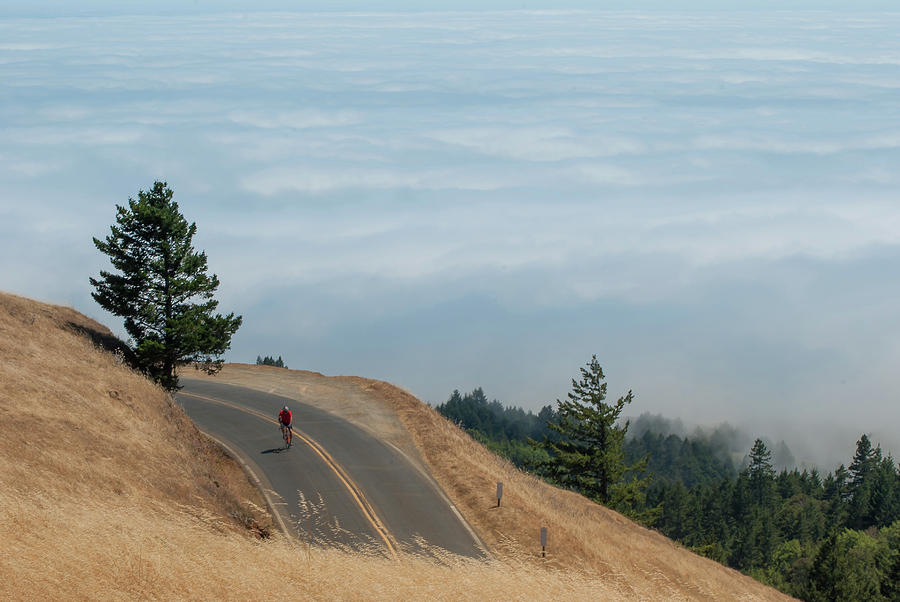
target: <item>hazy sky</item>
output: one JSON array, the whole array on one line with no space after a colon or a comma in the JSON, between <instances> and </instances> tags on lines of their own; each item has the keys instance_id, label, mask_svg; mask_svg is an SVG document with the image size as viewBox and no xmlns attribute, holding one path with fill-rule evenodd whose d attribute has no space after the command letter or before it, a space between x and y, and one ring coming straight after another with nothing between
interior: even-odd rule
<instances>
[{"instance_id":1,"label":"hazy sky","mask_svg":"<svg viewBox=\"0 0 900 602\"><path fill-rule=\"evenodd\" d=\"M290 367L387 379L434 403L476 386L502 401L535 409L565 395L579 367L597 353L615 396L634 389L633 413L658 412L690 422L737 421L770 436L835 442L846 459L862 431L896 450L900 417L900 279L900 13L842 12L493 11L423 12L211 12L199 1L196 14L121 15L100 2L80 3L88 17L45 18L61 3L5 4L0 21L0 289L74 307L122 332L119 320L102 312L91 298L88 278L109 266L90 239L107 235L115 207L160 178L169 182L185 216L199 225L195 242L221 280L221 309L245 316L227 360L251 362L259 355L281 355ZM537 4L495 2L496 8Z\"/></svg>"},{"instance_id":2,"label":"hazy sky","mask_svg":"<svg viewBox=\"0 0 900 602\"><path fill-rule=\"evenodd\" d=\"M682 11L712 10L723 11L796 10L849 10L854 12L897 10L896 0L855 0L851 3L846 0L255 0L251 2L243 0L77 0L6 0L0 8L0 16L73 16L155 14L190 14L224 12L295 11L363 11L542 10L577 9L582 10L649 10Z\"/></svg>"}]
</instances>

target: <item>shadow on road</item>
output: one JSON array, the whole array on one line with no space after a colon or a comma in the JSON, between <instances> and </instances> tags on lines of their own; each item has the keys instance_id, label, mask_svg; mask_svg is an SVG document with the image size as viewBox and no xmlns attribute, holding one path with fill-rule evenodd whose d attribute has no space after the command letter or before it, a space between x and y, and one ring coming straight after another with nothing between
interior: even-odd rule
<instances>
[{"instance_id":1,"label":"shadow on road","mask_svg":"<svg viewBox=\"0 0 900 602\"><path fill-rule=\"evenodd\" d=\"M265 450L260 452L261 454L280 453L284 451L288 451L284 448L280 447L278 448L273 448Z\"/></svg>"}]
</instances>

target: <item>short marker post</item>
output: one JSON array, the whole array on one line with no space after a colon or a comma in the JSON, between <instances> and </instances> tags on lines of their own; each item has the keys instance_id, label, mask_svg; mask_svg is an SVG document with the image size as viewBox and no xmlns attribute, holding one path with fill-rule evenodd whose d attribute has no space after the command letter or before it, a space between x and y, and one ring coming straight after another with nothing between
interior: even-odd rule
<instances>
[{"instance_id":1,"label":"short marker post","mask_svg":"<svg viewBox=\"0 0 900 602\"><path fill-rule=\"evenodd\" d=\"M499 508L501 505L501 499L502 495L503 483L501 482L497 482L497 507Z\"/></svg>"},{"instance_id":2,"label":"short marker post","mask_svg":"<svg viewBox=\"0 0 900 602\"><path fill-rule=\"evenodd\" d=\"M547 533L547 527L541 527L540 533L540 537L542 550L542 555L541 553L542 559L546 557Z\"/></svg>"}]
</instances>

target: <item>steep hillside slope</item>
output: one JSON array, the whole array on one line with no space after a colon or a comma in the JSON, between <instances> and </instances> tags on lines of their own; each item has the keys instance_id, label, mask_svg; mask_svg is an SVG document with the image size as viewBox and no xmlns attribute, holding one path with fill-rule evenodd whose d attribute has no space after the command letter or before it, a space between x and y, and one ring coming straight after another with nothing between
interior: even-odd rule
<instances>
[{"instance_id":1,"label":"steep hillside slope","mask_svg":"<svg viewBox=\"0 0 900 602\"><path fill-rule=\"evenodd\" d=\"M116 355L105 350L120 345L108 329L67 308L47 305L0 293L0 500L0 585L0 589L37 584L50 577L75 584L71 576L57 574L61 568L83 571L90 554L111 554L108 565L133 577L140 567L127 567L130 554L121 554L115 543L128 547L133 530L144 528L147 520L172 518L207 526L212 532L232 535L249 529L259 536L267 536L269 519L259 495L238 466L202 436L166 393L127 368ZM93 584L84 580L84 590L69 590L72 594L92 592Z\"/></svg>"},{"instance_id":2,"label":"steep hillside slope","mask_svg":"<svg viewBox=\"0 0 900 602\"><path fill-rule=\"evenodd\" d=\"M123 365L105 346L114 350L116 341L106 328L71 310L0 293L0 599L29 600L62 599L192 599L265 600L298 597L313 599L522 599L526 598L610 599L619 597L619 589L609 582L576 573L538 569L519 562L485 563L448 558L441 563L405 556L400 562L330 550L302 548L277 534L263 539L269 521L256 491L230 460L202 437L166 393Z\"/></svg>"},{"instance_id":3,"label":"steep hillside slope","mask_svg":"<svg viewBox=\"0 0 900 602\"><path fill-rule=\"evenodd\" d=\"M519 562L589 575L613 590L616 598L659 599L787 599L783 594L733 570L682 548L672 541L574 493L554 488L520 471L493 454L431 408L407 392L385 382L355 377L326 377L318 373L229 363L215 379L224 382L269 391L332 411L403 449L411 459L424 465L502 562ZM540 558L539 528L547 526L549 534L547 559ZM496 482L504 482L503 504L496 508Z\"/></svg>"}]
</instances>

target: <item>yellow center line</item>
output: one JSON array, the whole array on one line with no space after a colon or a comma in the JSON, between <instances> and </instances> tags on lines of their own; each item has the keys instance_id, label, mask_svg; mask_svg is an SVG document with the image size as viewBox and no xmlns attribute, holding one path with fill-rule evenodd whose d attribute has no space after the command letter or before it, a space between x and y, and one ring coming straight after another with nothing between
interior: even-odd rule
<instances>
[{"instance_id":1,"label":"yellow center line","mask_svg":"<svg viewBox=\"0 0 900 602\"><path fill-rule=\"evenodd\" d=\"M343 468L319 443L297 428L293 428L293 432L317 454L332 470L347 489L361 510L363 514L384 542L392 557L397 560L398 556L392 542L394 539L374 510L372 506L358 487ZM224 400L181 391L180 395L189 396L226 406L239 411L253 415L276 425L281 423L259 411Z\"/></svg>"}]
</instances>

